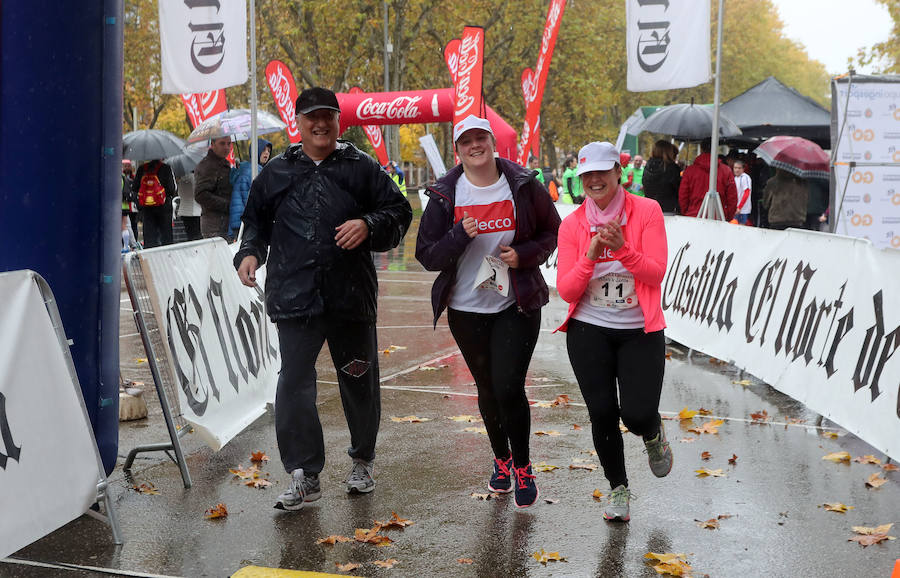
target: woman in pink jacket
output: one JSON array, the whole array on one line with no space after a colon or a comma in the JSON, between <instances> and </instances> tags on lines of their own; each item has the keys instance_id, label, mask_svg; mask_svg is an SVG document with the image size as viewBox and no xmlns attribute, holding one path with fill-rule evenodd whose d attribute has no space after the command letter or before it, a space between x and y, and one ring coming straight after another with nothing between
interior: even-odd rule
<instances>
[{"instance_id":1,"label":"woman in pink jacket","mask_svg":"<svg viewBox=\"0 0 900 578\"><path fill-rule=\"evenodd\" d=\"M604 514L606 520L629 521L630 494L624 460L623 441L619 426L620 417L630 431L643 437L652 471L658 477L665 477L671 469L673 457L658 410L665 364L664 319L660 304L660 293L667 262L667 242L662 211L655 201L626 193L620 185L621 171L618 152L611 143L594 141L579 150L577 173L582 180L585 202L562 222L558 235L558 271L557 288L561 297L570 304L566 320L559 329L567 332L568 354L590 415L594 445L612 490Z\"/></svg>"}]
</instances>

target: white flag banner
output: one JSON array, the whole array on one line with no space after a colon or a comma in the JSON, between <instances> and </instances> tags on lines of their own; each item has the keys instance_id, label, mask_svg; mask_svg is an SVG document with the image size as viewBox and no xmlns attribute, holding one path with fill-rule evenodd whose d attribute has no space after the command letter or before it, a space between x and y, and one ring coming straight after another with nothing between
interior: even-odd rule
<instances>
[{"instance_id":1,"label":"white flag banner","mask_svg":"<svg viewBox=\"0 0 900 578\"><path fill-rule=\"evenodd\" d=\"M246 4L245 0L159 0L159 19L163 93L169 94L205 92L242 84L248 80Z\"/></svg>"},{"instance_id":2,"label":"white flag banner","mask_svg":"<svg viewBox=\"0 0 900 578\"><path fill-rule=\"evenodd\" d=\"M627 40L627 90L635 92L688 88L708 82L711 78L710 65L710 0L671 1L667 0L626 0Z\"/></svg>"}]
</instances>

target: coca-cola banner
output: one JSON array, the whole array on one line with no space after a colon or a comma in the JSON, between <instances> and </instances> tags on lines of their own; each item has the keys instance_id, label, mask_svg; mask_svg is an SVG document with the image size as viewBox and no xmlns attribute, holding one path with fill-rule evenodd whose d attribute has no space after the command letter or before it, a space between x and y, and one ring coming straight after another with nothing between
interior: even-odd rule
<instances>
[{"instance_id":1,"label":"coca-cola banner","mask_svg":"<svg viewBox=\"0 0 900 578\"><path fill-rule=\"evenodd\" d=\"M197 93L243 84L248 79L247 52L247 10L245 0L231 0L227 2L191 1L178 2L173 0L159 1L159 23L162 75L162 92L166 94Z\"/></svg>"},{"instance_id":2,"label":"coca-cola banner","mask_svg":"<svg viewBox=\"0 0 900 578\"><path fill-rule=\"evenodd\" d=\"M224 89L200 93L182 93L181 97L191 124L192 129L197 127L203 121L227 109L226 95Z\"/></svg>"},{"instance_id":3,"label":"coca-cola banner","mask_svg":"<svg viewBox=\"0 0 900 578\"><path fill-rule=\"evenodd\" d=\"M530 67L524 69L521 78L521 82L526 111L533 97L532 96L536 89L536 82L534 76L534 71ZM540 158L540 117L532 128L531 143L532 141L532 152L536 157Z\"/></svg>"},{"instance_id":4,"label":"coca-cola banner","mask_svg":"<svg viewBox=\"0 0 900 578\"><path fill-rule=\"evenodd\" d=\"M455 87L457 80L458 67L459 59L459 48L461 41L457 37L449 41L445 47L443 52L448 69L451 77L451 81Z\"/></svg>"},{"instance_id":5,"label":"coca-cola banner","mask_svg":"<svg viewBox=\"0 0 900 578\"><path fill-rule=\"evenodd\" d=\"M431 123L451 120L453 105L452 89L432 89L415 91L368 93L341 93L337 94L341 110L341 131L349 126L372 124L382 125L395 124Z\"/></svg>"},{"instance_id":6,"label":"coca-cola banner","mask_svg":"<svg viewBox=\"0 0 900 578\"><path fill-rule=\"evenodd\" d=\"M298 92L292 74L286 65L278 60L271 60L265 68L266 79L274 98L275 103L282 118L287 125L286 130L291 143L297 143L301 141L301 136L296 121L296 115L295 104L298 96Z\"/></svg>"},{"instance_id":7,"label":"coca-cola banner","mask_svg":"<svg viewBox=\"0 0 900 578\"><path fill-rule=\"evenodd\" d=\"M453 118L454 125L470 115L475 115L480 117L484 116L482 90L484 39L484 29L476 26L465 26L459 46L458 59L455 81L455 104Z\"/></svg>"},{"instance_id":8,"label":"coca-cola banner","mask_svg":"<svg viewBox=\"0 0 900 578\"><path fill-rule=\"evenodd\" d=\"M525 165L531 150L536 127L539 121L540 109L544 88L549 71L552 56L565 6L565 0L552 0L549 9L538 58L534 71L533 76L536 81L533 92L529 92L528 96L530 100L526 108L526 114L521 139L521 149L519 155L519 163Z\"/></svg>"},{"instance_id":9,"label":"coca-cola banner","mask_svg":"<svg viewBox=\"0 0 900 578\"><path fill-rule=\"evenodd\" d=\"M381 165L384 166L388 164L389 159L384 140L382 131L377 125L367 124L362 127L375 151L377 157ZM358 94L363 92L361 88L355 86L350 89L350 94Z\"/></svg>"}]
</instances>

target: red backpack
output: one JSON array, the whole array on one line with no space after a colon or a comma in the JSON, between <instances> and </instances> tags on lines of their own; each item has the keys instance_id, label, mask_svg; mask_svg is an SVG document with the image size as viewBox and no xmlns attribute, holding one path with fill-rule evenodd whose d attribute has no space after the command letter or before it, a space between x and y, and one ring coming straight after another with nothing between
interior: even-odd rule
<instances>
[{"instance_id":1,"label":"red backpack","mask_svg":"<svg viewBox=\"0 0 900 578\"><path fill-rule=\"evenodd\" d=\"M152 207L164 205L166 200L166 192L158 177L158 173L161 163L156 163L146 167L141 179L138 196L138 202L141 207Z\"/></svg>"}]
</instances>

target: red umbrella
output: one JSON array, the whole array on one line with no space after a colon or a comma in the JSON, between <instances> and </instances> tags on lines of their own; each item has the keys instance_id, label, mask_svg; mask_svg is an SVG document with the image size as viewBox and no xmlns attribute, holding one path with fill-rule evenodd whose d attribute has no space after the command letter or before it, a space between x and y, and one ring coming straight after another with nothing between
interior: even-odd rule
<instances>
[{"instance_id":1,"label":"red umbrella","mask_svg":"<svg viewBox=\"0 0 900 578\"><path fill-rule=\"evenodd\" d=\"M804 138L791 136L776 136L769 139L753 151L768 164L776 168L782 169L802 178L829 178L830 157L820 146Z\"/></svg>"}]
</instances>

